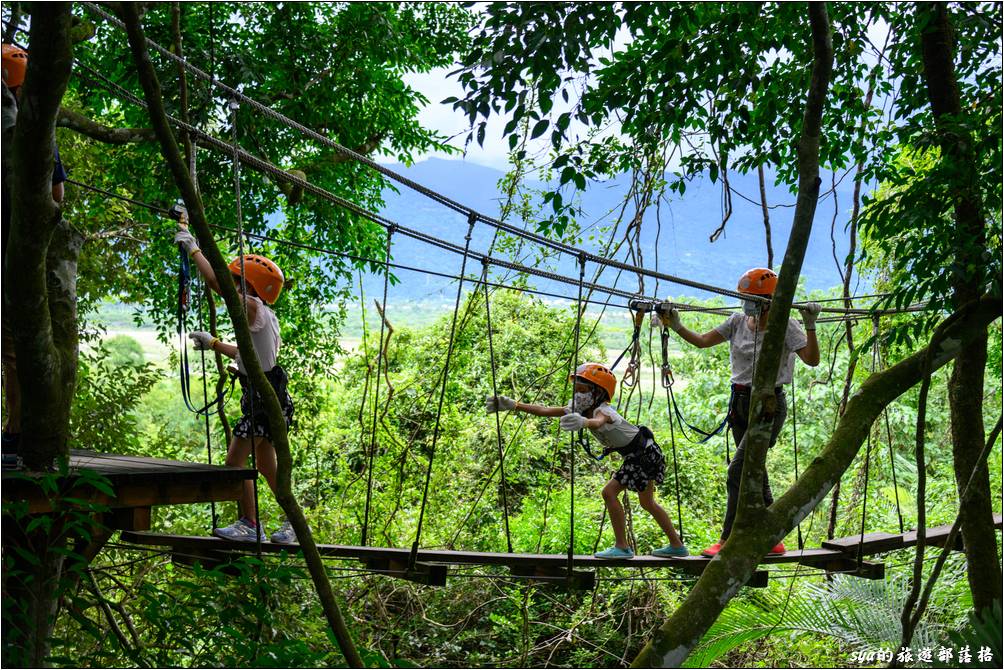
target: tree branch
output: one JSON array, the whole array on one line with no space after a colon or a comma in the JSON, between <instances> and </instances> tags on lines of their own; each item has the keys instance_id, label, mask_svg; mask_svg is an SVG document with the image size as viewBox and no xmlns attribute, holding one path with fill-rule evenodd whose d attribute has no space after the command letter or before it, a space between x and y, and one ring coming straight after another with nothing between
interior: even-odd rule
<instances>
[{"instance_id":1,"label":"tree branch","mask_svg":"<svg viewBox=\"0 0 1004 670\"><path fill-rule=\"evenodd\" d=\"M115 128L98 123L79 112L63 106L59 109L56 124L59 127L67 128L95 140L108 144L122 145L131 143L156 141L156 135L152 128Z\"/></svg>"}]
</instances>

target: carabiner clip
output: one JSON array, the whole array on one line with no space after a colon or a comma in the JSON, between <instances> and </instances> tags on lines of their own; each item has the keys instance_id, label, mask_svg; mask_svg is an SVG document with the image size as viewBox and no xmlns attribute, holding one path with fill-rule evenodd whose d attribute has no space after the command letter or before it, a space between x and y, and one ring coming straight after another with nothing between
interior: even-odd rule
<instances>
[{"instance_id":1,"label":"carabiner clip","mask_svg":"<svg viewBox=\"0 0 1004 670\"><path fill-rule=\"evenodd\" d=\"M668 389L672 387L674 383L674 378L673 373L668 363L662 365L661 371L662 375L662 387Z\"/></svg>"}]
</instances>

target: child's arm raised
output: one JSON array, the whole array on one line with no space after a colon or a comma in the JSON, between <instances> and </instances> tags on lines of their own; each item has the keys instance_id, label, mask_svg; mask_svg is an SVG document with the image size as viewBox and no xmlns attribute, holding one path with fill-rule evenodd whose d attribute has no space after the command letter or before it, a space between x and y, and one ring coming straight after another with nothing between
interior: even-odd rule
<instances>
[{"instance_id":1,"label":"child's arm raised","mask_svg":"<svg viewBox=\"0 0 1004 670\"><path fill-rule=\"evenodd\" d=\"M182 246L195 264L206 283L216 294L221 295L219 282L209 262L198 247L197 241L188 229L187 224L187 215L183 212L174 241ZM248 323L255 323L259 304L245 297L244 302Z\"/></svg>"},{"instance_id":2,"label":"child's arm raised","mask_svg":"<svg viewBox=\"0 0 1004 670\"><path fill-rule=\"evenodd\" d=\"M504 396L488 396L486 399L486 409L488 413L492 413L500 411L518 411L538 416L549 417L559 417L564 416L567 410L565 407L554 407L523 403Z\"/></svg>"},{"instance_id":3,"label":"child's arm raised","mask_svg":"<svg viewBox=\"0 0 1004 670\"><path fill-rule=\"evenodd\" d=\"M568 411L566 407L547 406L518 402L517 400L514 410L538 416L547 417L560 417L565 415Z\"/></svg>"}]
</instances>

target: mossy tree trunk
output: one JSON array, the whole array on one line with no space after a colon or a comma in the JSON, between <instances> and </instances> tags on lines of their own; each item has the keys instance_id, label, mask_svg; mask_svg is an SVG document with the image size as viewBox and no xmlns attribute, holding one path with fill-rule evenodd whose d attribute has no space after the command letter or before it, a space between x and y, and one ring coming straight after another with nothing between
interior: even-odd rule
<instances>
[{"instance_id":1,"label":"mossy tree trunk","mask_svg":"<svg viewBox=\"0 0 1004 670\"><path fill-rule=\"evenodd\" d=\"M977 167L972 138L963 123L962 106L954 65L953 30L945 3L918 4L917 16L921 31L921 50L924 80L935 121L942 162L949 164L956 180L950 193L956 226L955 259L952 270L953 303L956 310L979 298L981 290L980 268L985 266L986 237L985 214L979 193ZM949 398L953 454L956 482L960 496L975 472L966 501L960 510L962 536L966 550L968 578L975 608L979 611L991 608L995 600L1000 602L1002 590L1002 573L993 521L992 499L987 464L978 460L986 441L983 414L984 377L987 360L987 336L986 331L956 357L949 384Z\"/></svg>"},{"instance_id":2,"label":"mossy tree trunk","mask_svg":"<svg viewBox=\"0 0 1004 670\"><path fill-rule=\"evenodd\" d=\"M20 455L29 470L48 471L58 458L68 456L69 418L76 378L78 343L76 304L77 259L83 239L62 219L60 207L52 198L55 122L71 71L70 3L32 4L29 50L31 54L11 144L4 152L10 212L9 230L4 230L3 287L3 318L13 340L20 399ZM50 524L28 530L26 521L4 514L4 574L5 622L3 636L3 664L41 668L48 658L61 589L65 584L63 572L66 538L61 529L64 518L57 514ZM5 95L5 107L13 101Z\"/></svg>"},{"instance_id":3,"label":"mossy tree trunk","mask_svg":"<svg viewBox=\"0 0 1004 670\"><path fill-rule=\"evenodd\" d=\"M55 118L69 78L71 63L69 3L44 3L34 6L30 36L31 59L21 95L13 145L13 180L10 230L3 266L4 317L13 336L22 401L22 456L27 467L38 470L49 469L58 456L68 454L69 412L75 384L78 350L76 314L76 263L82 240L62 219L60 208L52 197Z\"/></svg>"},{"instance_id":4,"label":"mossy tree trunk","mask_svg":"<svg viewBox=\"0 0 1004 670\"><path fill-rule=\"evenodd\" d=\"M683 604L660 628L634 661L634 666L677 666L683 662L734 595L752 574L763 555L786 534L780 523L772 523L762 497L766 457L776 405L775 387L789 314L812 224L819 192L819 151L822 111L828 89L833 57L829 19L824 3L809 3L808 8L813 57L811 77L798 147L799 186L792 229L772 301L766 330L754 373L749 425L743 440L747 454L742 473L737 514L733 530L718 556L711 562ZM827 479L825 490L832 488L833 481ZM811 466L801 479L810 476Z\"/></svg>"},{"instance_id":5,"label":"mossy tree trunk","mask_svg":"<svg viewBox=\"0 0 1004 670\"><path fill-rule=\"evenodd\" d=\"M285 423L280 403L261 366L253 347L244 307L223 257L210 230L201 201L180 152L178 142L171 129L164 108L160 85L150 59L135 3L123 3L117 7L120 17L126 25L130 45L151 118L161 149L190 215L190 222L202 250L218 278L221 292L233 325L238 348L252 384L264 401L264 407L272 432L272 441L277 456L277 500L293 526L330 628L350 667L363 667L362 661L348 631L331 587L323 562L302 511L292 492L291 481L292 462Z\"/></svg>"}]
</instances>

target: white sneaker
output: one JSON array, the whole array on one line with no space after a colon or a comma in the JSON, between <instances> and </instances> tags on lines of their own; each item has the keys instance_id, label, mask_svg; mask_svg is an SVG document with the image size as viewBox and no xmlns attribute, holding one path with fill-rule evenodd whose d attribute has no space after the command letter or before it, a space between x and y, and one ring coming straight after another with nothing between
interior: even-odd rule
<instances>
[{"instance_id":1,"label":"white sneaker","mask_svg":"<svg viewBox=\"0 0 1004 670\"><path fill-rule=\"evenodd\" d=\"M288 544L294 544L298 543L298 540L294 530L290 522L287 519L276 532L272 533L270 538L273 543Z\"/></svg>"},{"instance_id":2,"label":"white sneaker","mask_svg":"<svg viewBox=\"0 0 1004 670\"><path fill-rule=\"evenodd\" d=\"M256 536L263 541L265 541L264 532L261 528L260 524L256 525L246 518L243 517L229 526L217 528L213 531L214 535L223 539L235 541L239 541L256 542Z\"/></svg>"}]
</instances>

